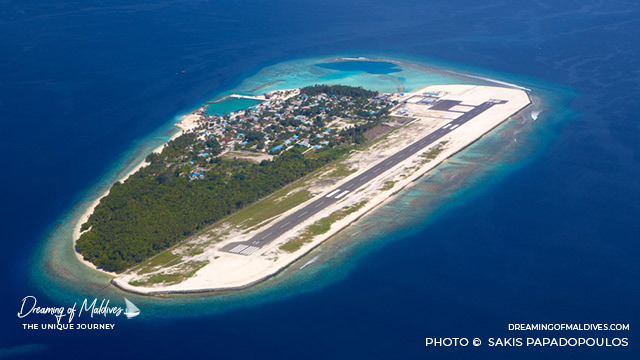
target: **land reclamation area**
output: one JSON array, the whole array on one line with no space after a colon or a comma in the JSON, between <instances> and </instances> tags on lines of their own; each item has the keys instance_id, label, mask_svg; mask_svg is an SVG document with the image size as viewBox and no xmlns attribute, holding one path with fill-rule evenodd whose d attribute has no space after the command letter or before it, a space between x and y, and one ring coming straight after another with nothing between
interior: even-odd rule
<instances>
[{"instance_id":1,"label":"land reclamation area","mask_svg":"<svg viewBox=\"0 0 640 360\"><path fill-rule=\"evenodd\" d=\"M146 163L121 182L117 182L95 207L79 230L76 248L83 258L101 269L112 272L120 272L158 253L210 225L248 206L331 162L364 145L383 125L393 104L389 99L377 97L376 92L348 86L316 86L268 93L263 96L263 102L249 109L220 115L207 114L205 106L186 116L178 125L183 131L166 145L146 158Z\"/></svg>"},{"instance_id":2,"label":"land reclamation area","mask_svg":"<svg viewBox=\"0 0 640 360\"><path fill-rule=\"evenodd\" d=\"M353 137L347 145L327 148L346 151L325 165L313 170L261 200L243 208L153 257L138 264L115 278L113 283L126 290L146 294L153 294L225 290L243 288L261 281L277 273L342 229L382 204L399 191L527 106L531 102L526 91L512 88L469 85L436 85L410 93L378 94L376 100L391 104L388 114L362 134L365 140L356 147ZM300 151L294 147L281 155L291 152L304 157L323 152L312 148ZM303 210L320 202L322 206L311 212ZM352 191L346 187L356 183ZM279 230L276 238L271 234Z\"/></svg>"}]
</instances>

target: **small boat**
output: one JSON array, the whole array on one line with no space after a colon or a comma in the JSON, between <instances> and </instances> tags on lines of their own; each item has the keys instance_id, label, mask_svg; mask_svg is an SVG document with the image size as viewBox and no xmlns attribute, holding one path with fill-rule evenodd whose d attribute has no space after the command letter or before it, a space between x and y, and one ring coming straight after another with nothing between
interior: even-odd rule
<instances>
[{"instance_id":1,"label":"small boat","mask_svg":"<svg viewBox=\"0 0 640 360\"><path fill-rule=\"evenodd\" d=\"M302 266L301 265L300 270L304 269L307 266L315 262L319 257L320 256L316 256L313 258Z\"/></svg>"},{"instance_id":2,"label":"small boat","mask_svg":"<svg viewBox=\"0 0 640 360\"><path fill-rule=\"evenodd\" d=\"M129 319L137 316L140 314L140 310L130 301L126 298L124 298L126 305L126 309L124 313L127 317Z\"/></svg>"}]
</instances>

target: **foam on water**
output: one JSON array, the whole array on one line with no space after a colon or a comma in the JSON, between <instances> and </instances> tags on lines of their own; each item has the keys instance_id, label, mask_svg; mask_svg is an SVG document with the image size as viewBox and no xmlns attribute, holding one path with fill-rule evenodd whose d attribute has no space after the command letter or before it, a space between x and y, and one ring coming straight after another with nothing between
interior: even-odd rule
<instances>
[{"instance_id":1,"label":"foam on water","mask_svg":"<svg viewBox=\"0 0 640 360\"><path fill-rule=\"evenodd\" d=\"M280 275L250 289L224 294L186 295L167 298L149 298L127 294L130 299L142 307L146 317L194 316L198 314L224 311L289 297L326 286L346 276L369 252L398 237L420 224L419 228L434 218L428 215L443 204L444 199L459 198L454 195L476 178L486 178L495 166L503 167L501 161L514 156L520 160L540 143L518 143L518 148L503 146L504 131L512 138L518 132L531 134L534 130L522 121L523 126L513 131L504 130L496 131L430 175L422 179L416 187L404 192L395 200L379 209L298 262L304 269L297 266L290 267ZM358 85L383 92L408 91L433 84L470 83L475 77L453 71L440 71L421 64L402 62L391 77L385 74L350 69L346 71L328 69L315 64L336 61L337 57L324 58L311 58L285 62L266 67L253 76L245 79L235 88L217 95L221 97L232 93L259 94L273 90L307 86L322 82ZM52 231L34 266L33 278L41 288L48 290L48 295L57 302L69 302L87 294L118 299L125 295L122 291L107 285L110 277L88 268L76 260L71 244L71 234L77 220L87 206L115 180L122 171L112 171L99 185L92 189L71 213L65 215ZM150 137L121 163L133 164L159 143L160 136ZM441 185L437 193L424 190L432 187L433 179L448 178L447 186ZM413 204L419 203L420 212L415 212L414 206L408 206L407 199ZM389 212L396 214L392 223L387 222ZM455 164L474 162L464 169ZM469 160L470 154L478 154L474 160ZM498 141L500 145L490 145L492 141ZM168 314L167 307L173 309Z\"/></svg>"}]
</instances>

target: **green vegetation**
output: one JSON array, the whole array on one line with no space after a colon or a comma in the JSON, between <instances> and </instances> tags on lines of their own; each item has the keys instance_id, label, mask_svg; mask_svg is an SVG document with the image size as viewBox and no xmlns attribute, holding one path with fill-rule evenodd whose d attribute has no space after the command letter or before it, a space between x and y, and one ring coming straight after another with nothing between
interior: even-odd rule
<instances>
[{"instance_id":1,"label":"green vegetation","mask_svg":"<svg viewBox=\"0 0 640 360\"><path fill-rule=\"evenodd\" d=\"M138 274L143 274L151 272L158 267L163 267L175 265L182 261L182 256L174 254L170 251L166 251L155 256L146 263L144 267L138 270Z\"/></svg>"},{"instance_id":2,"label":"green vegetation","mask_svg":"<svg viewBox=\"0 0 640 360\"><path fill-rule=\"evenodd\" d=\"M317 221L308 227L303 233L296 237L281 245L279 249L290 253L296 251L301 248L303 244L309 242L315 236L323 234L329 231L332 224L357 211L366 205L367 201L363 201L351 206L344 207L340 210L335 212L328 216Z\"/></svg>"},{"instance_id":3,"label":"green vegetation","mask_svg":"<svg viewBox=\"0 0 640 360\"><path fill-rule=\"evenodd\" d=\"M268 220L291 209L309 199L313 195L305 189L309 181L308 176L306 180L302 180L283 188L228 217L207 229L206 234L214 241L218 241L221 235L228 235L229 229L225 230L225 225L230 224L250 232L251 227L263 225ZM182 261L183 257L174 254L172 249L168 249L134 267L138 274L145 274L155 271L159 268L174 265ZM209 242L192 243L188 242L181 244L179 249L174 249L187 256L193 256L202 253ZM325 167L332 168L345 168L346 164L336 160L334 163ZM315 153L306 153L306 156L315 157ZM324 168L316 171L324 172Z\"/></svg>"},{"instance_id":4,"label":"green vegetation","mask_svg":"<svg viewBox=\"0 0 640 360\"><path fill-rule=\"evenodd\" d=\"M331 96L335 96L340 97L344 96L356 99L366 99L374 97L378 95L378 92L364 89L361 87L355 87L343 85L327 85L323 84L319 85L309 86L301 89L300 93L309 96L314 96L324 94Z\"/></svg>"},{"instance_id":5,"label":"green vegetation","mask_svg":"<svg viewBox=\"0 0 640 360\"><path fill-rule=\"evenodd\" d=\"M205 116L207 126L202 128L201 136L205 138L214 138L225 149L277 155L292 147L317 148L333 147L353 143L360 144L364 142L359 133L370 130L382 121L388 118L390 108L394 103L382 98L376 98L377 92L341 85L317 85L301 89L301 93L286 99L280 99L276 95L268 105L257 105L234 115L226 114L222 116ZM349 128L342 128L333 121L338 119L342 122L354 125ZM200 152L205 157L216 153L212 150ZM373 123L365 128L358 127Z\"/></svg>"},{"instance_id":6,"label":"green vegetation","mask_svg":"<svg viewBox=\"0 0 640 360\"><path fill-rule=\"evenodd\" d=\"M249 228L292 208L304 202L312 197L311 193L306 190L301 190L292 194L282 196L284 197L273 196L263 201L258 202L235 216L229 218L230 223L237 225L241 225L246 228Z\"/></svg>"},{"instance_id":7,"label":"green vegetation","mask_svg":"<svg viewBox=\"0 0 640 360\"><path fill-rule=\"evenodd\" d=\"M133 286L145 286L157 284L171 285L180 283L194 275L199 270L208 264L210 261L193 261L191 262L180 265L178 269L173 272L167 273L162 273L154 274L143 280L132 281L128 283Z\"/></svg>"},{"instance_id":8,"label":"green vegetation","mask_svg":"<svg viewBox=\"0 0 640 360\"><path fill-rule=\"evenodd\" d=\"M443 141L438 144L430 149L426 152L421 155L422 158L424 158L423 163L425 163L434 159L444 150L444 146L446 145L447 141Z\"/></svg>"},{"instance_id":9,"label":"green vegetation","mask_svg":"<svg viewBox=\"0 0 640 360\"><path fill-rule=\"evenodd\" d=\"M397 181L386 181L380 189L380 190L385 191L392 189Z\"/></svg>"},{"instance_id":10,"label":"green vegetation","mask_svg":"<svg viewBox=\"0 0 640 360\"><path fill-rule=\"evenodd\" d=\"M329 178L342 178L347 176L357 171L358 170L350 168L348 164L341 163L332 171L327 174L326 177Z\"/></svg>"},{"instance_id":11,"label":"green vegetation","mask_svg":"<svg viewBox=\"0 0 640 360\"><path fill-rule=\"evenodd\" d=\"M322 155L310 160L295 149L286 152L272 161L264 161L259 164L242 161L231 161L215 158L203 179L196 181L191 181L179 175L177 165L166 162L165 151L159 156L150 156L151 164L130 177L124 184L115 183L109 195L102 199L87 222L81 226L83 230L90 229L77 240L77 250L89 261L106 270L119 272L154 255L212 223L227 216L320 167L340 157L346 150L342 148L321 150ZM186 134L174 140L179 142L192 134ZM173 144L166 149L174 151L177 147Z\"/></svg>"},{"instance_id":12,"label":"green vegetation","mask_svg":"<svg viewBox=\"0 0 640 360\"><path fill-rule=\"evenodd\" d=\"M251 111L254 127L262 126L263 132L244 129L251 124L229 120L229 134L243 130L247 143L269 141L271 146L292 139L294 133L306 136L311 143L322 142L320 149L289 145L271 160L264 160L259 163L216 157L222 150L221 144L206 131L213 123L203 125L194 132L186 133L167 144L161 153L147 156L149 164L123 182L114 184L109 194L102 199L86 223L82 225L83 232L75 246L86 260L107 271L121 272L158 254L208 226L241 210L247 210L238 216L229 218L232 224L249 228L307 200L311 196L308 191L293 191L284 187L345 155L355 147L367 141L363 133L376 126L388 116L389 105L370 98L378 93L362 89L342 86L316 86L303 89L308 93L314 93L316 97L304 98L304 94L289 100L284 110L291 109L296 101L312 124L305 127L288 115L283 117L279 125L268 125L275 115L266 110ZM169 251L150 260L139 270L147 273L160 266L181 266L182 257ZM360 120L359 124L340 130L336 135L324 129L324 122L335 117L346 117ZM335 175L344 175L351 170L339 167ZM175 280L149 277L148 281L166 282ZM259 200L274 194L263 202L250 206Z\"/></svg>"}]
</instances>

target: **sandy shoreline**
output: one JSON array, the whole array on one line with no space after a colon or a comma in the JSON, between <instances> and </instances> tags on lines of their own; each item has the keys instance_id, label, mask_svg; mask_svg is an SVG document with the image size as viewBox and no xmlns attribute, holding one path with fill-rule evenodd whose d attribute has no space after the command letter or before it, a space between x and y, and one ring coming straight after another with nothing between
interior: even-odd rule
<instances>
[{"instance_id":1,"label":"sandy shoreline","mask_svg":"<svg viewBox=\"0 0 640 360\"><path fill-rule=\"evenodd\" d=\"M82 225L87 222L102 199L108 195L113 185L112 183L111 186L97 198L93 201L81 216L75 226L73 232L73 240L71 243L72 249L77 259L87 266L95 270L109 275L113 277L117 276L117 273L104 270L97 267L92 263L84 259L82 255L75 249L76 242L82 234L81 229ZM185 133L186 131L195 126L195 122L194 122L196 115L190 113L181 117L181 121L175 125L178 131L174 134L163 144L152 150L151 153L160 153L168 143ZM115 182L125 182L129 177L148 164L144 159L132 169Z\"/></svg>"},{"instance_id":2,"label":"sandy shoreline","mask_svg":"<svg viewBox=\"0 0 640 360\"><path fill-rule=\"evenodd\" d=\"M528 106L531 102L528 94L519 89L466 85L443 85L426 88L415 92L440 90L445 93L452 92L466 97L468 101L478 104L493 98L508 98L514 104L496 106L490 111L478 116L476 121L463 126L443 139L449 141L446 149L432 161L424 164L420 157L428 148L416 154L377 178L365 191L353 193L350 200L341 201L337 208L330 208L309 218L299 226L282 235L281 238L265 246L251 256L242 256L221 252L220 249L230 241L241 241L260 231L260 228L247 235L239 235L236 239L224 240L212 246L195 260L207 260L211 261L193 276L178 284L149 286L132 286L128 282L138 279L135 273L125 273L112 280L113 284L126 291L147 295L177 293L192 293L237 290L252 286L276 275L319 246L325 241L384 204L392 200L399 192L413 185L416 181L453 155L458 153ZM363 208L335 222L326 233L316 236L298 250L291 253L284 253L278 250L279 246L301 232L310 224L336 211L342 206L350 205L363 200L368 201ZM422 131L432 131L452 120L445 117L430 118L434 115L424 115L422 122ZM380 190L385 181L393 180L397 185L389 190ZM370 167L372 162L358 169L354 176ZM296 210L295 208L277 216L282 218ZM415 135L405 135L405 140L415 141ZM331 187L336 187L348 180L349 176ZM388 149L389 155L399 150ZM322 192L316 196L327 195Z\"/></svg>"},{"instance_id":3,"label":"sandy shoreline","mask_svg":"<svg viewBox=\"0 0 640 360\"><path fill-rule=\"evenodd\" d=\"M76 251L75 245L81 234L81 225L86 223L102 199L109 194L112 185L89 204L73 228L72 250L79 261L88 267L112 277L111 284L125 291L142 295L184 294L229 291L249 288L279 274L292 266L326 241L395 198L399 193L411 187L420 179L451 157L467 148L531 104L531 99L526 92L531 90L515 84L483 77L397 60L374 56L353 58L337 57L333 61L357 60L368 61L381 61L469 78L489 85L433 85L407 93L417 95L441 91L446 96L450 90L461 96L469 90L462 87L483 87L494 96L483 100L500 99L501 90L518 91L525 95L512 94L518 107L506 108L494 114L495 119L485 118L478 122L485 124L470 124L456 131L456 135L443 138L448 144L445 151L427 163L419 159L427 150L418 153L378 178L378 182L350 195L360 200L365 200L365 206L333 223L328 232L315 236L297 250L290 253L284 253L278 250L281 245L301 234L306 227L318 220L341 209L337 207L317 214L256 252L254 257L246 257L222 252L221 248L228 243L228 238L204 250L204 254L193 258L184 258L183 262L208 260L208 264L196 271L194 275L178 283L157 284L151 285L144 284L132 268L120 274L99 269ZM168 143L198 125L201 115L209 104L222 101L228 98L245 98L264 100L261 95L253 96L232 94L215 101L208 101L197 110L182 116L176 126L179 130L164 143L149 153L160 153ZM116 181L122 182L148 164L144 159ZM295 206L267 221L275 223L296 210ZM264 228L258 227L239 236L238 241L242 241ZM438 115L435 119L437 128L452 120ZM354 176L370 167L373 163L361 162ZM396 183L391 189L382 191L381 187L386 181ZM471 102L478 104L483 95L476 94L470 97ZM355 201L340 201L342 205L354 206ZM342 184L352 177L348 176L332 185ZM466 108L462 105L452 111L464 112ZM314 190L312 201L318 196L326 196ZM278 80L260 86L265 87L282 80ZM425 131L421 124L415 131ZM374 153L375 158L383 155ZM395 116L407 116L399 113ZM510 95L505 96L511 100Z\"/></svg>"}]
</instances>

